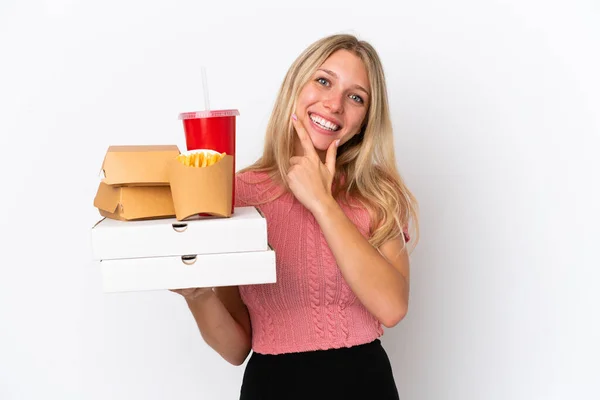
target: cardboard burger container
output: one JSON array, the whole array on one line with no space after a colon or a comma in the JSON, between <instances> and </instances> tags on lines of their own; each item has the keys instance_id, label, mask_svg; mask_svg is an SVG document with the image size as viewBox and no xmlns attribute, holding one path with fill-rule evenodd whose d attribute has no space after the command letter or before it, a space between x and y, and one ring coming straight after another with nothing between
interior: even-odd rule
<instances>
[{"instance_id":1,"label":"cardboard burger container","mask_svg":"<svg viewBox=\"0 0 600 400\"><path fill-rule=\"evenodd\" d=\"M181 221L196 218L202 214L223 217L231 217L232 213L233 167L234 158L230 155L224 155L214 164L207 166L188 166L176 158L168 162L168 173L175 210L176 218ZM199 154L206 156L218 155L219 153L212 150L191 150L180 154L184 157Z\"/></svg>"},{"instance_id":2,"label":"cardboard burger container","mask_svg":"<svg viewBox=\"0 0 600 400\"><path fill-rule=\"evenodd\" d=\"M104 293L136 291L274 283L276 279L276 260L275 253L268 243L266 219L255 207L238 207L231 218L208 217L183 222L174 218L166 219L129 222L103 219L91 229L93 258L99 261L102 275L102 285Z\"/></svg>"},{"instance_id":3,"label":"cardboard burger container","mask_svg":"<svg viewBox=\"0 0 600 400\"><path fill-rule=\"evenodd\" d=\"M169 186L167 167L168 162L178 156L181 153L176 145L126 145L122 146L109 146L102 165L103 182L109 185L116 186Z\"/></svg>"},{"instance_id":4,"label":"cardboard burger container","mask_svg":"<svg viewBox=\"0 0 600 400\"><path fill-rule=\"evenodd\" d=\"M102 216L112 219L130 221L143 219L175 217L175 211L169 182L167 169L168 163L181 153L176 145L147 145L133 146L109 146L102 165L102 180L98 188L94 201L94 205L99 211Z\"/></svg>"},{"instance_id":5,"label":"cardboard burger container","mask_svg":"<svg viewBox=\"0 0 600 400\"><path fill-rule=\"evenodd\" d=\"M175 212L170 187L166 186L154 186L146 187L140 186L126 187L128 186L115 187L101 182L98 189L94 203L98 209L101 216L115 220L130 221L154 218L168 218L174 216Z\"/></svg>"}]
</instances>

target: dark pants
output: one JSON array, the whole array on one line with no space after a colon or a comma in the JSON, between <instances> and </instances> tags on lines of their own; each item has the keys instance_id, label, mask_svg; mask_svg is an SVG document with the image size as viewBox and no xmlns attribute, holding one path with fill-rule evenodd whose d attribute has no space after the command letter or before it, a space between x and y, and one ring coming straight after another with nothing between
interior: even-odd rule
<instances>
[{"instance_id":1,"label":"dark pants","mask_svg":"<svg viewBox=\"0 0 600 400\"><path fill-rule=\"evenodd\" d=\"M399 398L388 357L379 340L366 344L347 348L278 355L265 355L253 353L246 367L242 384L240 400L293 400L297 399L312 400L362 399L367 400L398 400Z\"/></svg>"}]
</instances>

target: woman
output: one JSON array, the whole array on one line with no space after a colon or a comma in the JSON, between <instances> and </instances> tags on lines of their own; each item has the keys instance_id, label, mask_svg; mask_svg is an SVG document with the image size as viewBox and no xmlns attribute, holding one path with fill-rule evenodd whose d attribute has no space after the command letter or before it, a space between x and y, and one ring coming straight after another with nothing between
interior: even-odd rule
<instances>
[{"instance_id":1,"label":"woman","mask_svg":"<svg viewBox=\"0 0 600 400\"><path fill-rule=\"evenodd\" d=\"M405 316L408 307L409 289L408 224L411 219L417 231L416 201L397 173L384 74L378 55L370 45L349 35L335 35L318 41L305 50L290 68L281 87L267 130L263 156L253 165L238 173L236 183L236 206L258 206L267 219L269 241L277 254L277 284L176 291L185 297L205 341L228 362L238 366L253 352L246 368L241 391L241 399L397 399L398 395L388 358L379 341L384 326L393 327Z\"/></svg>"}]
</instances>

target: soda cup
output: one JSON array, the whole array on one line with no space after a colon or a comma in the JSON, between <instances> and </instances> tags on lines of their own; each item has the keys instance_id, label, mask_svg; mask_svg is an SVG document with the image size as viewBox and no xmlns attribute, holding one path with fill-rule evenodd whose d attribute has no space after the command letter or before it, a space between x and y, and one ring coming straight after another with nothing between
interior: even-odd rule
<instances>
[{"instance_id":1,"label":"soda cup","mask_svg":"<svg viewBox=\"0 0 600 400\"><path fill-rule=\"evenodd\" d=\"M179 119L183 121L183 125L186 139L186 146L188 151L194 150L205 149L212 150L229 155L233 156L232 203L232 214L234 210L235 190L235 173L236 169L235 165L236 133L236 118L239 114L238 110L230 109L232 110L216 110L180 113Z\"/></svg>"}]
</instances>

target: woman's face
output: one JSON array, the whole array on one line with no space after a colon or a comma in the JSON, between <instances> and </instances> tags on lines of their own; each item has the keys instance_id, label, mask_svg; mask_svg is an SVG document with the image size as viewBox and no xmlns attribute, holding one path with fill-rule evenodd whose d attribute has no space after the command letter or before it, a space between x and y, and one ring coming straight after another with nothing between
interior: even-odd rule
<instances>
[{"instance_id":1,"label":"woman's face","mask_svg":"<svg viewBox=\"0 0 600 400\"><path fill-rule=\"evenodd\" d=\"M366 67L360 58L350 51L340 50L332 54L317 70L306 85L302 89L297 99L296 114L308 133L316 150L322 152L326 151L332 142L340 138L340 145L359 133L365 119L369 104L371 91Z\"/></svg>"}]
</instances>

